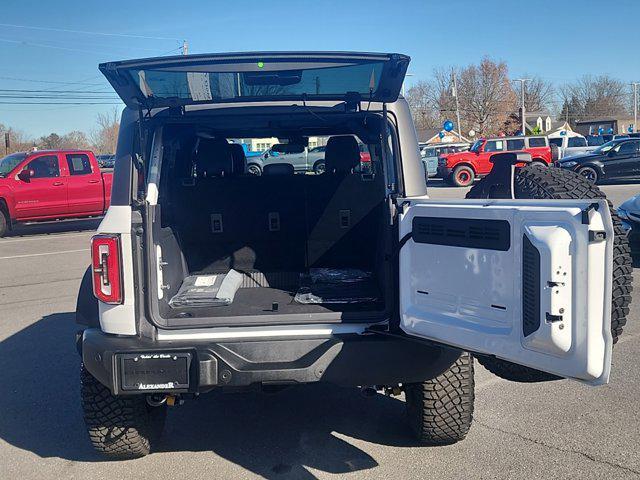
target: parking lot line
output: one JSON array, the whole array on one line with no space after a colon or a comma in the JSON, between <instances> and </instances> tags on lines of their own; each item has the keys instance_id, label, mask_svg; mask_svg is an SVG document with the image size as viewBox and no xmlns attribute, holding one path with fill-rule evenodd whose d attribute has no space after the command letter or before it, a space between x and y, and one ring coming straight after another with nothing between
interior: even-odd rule
<instances>
[{"instance_id":1,"label":"parking lot line","mask_svg":"<svg viewBox=\"0 0 640 480\"><path fill-rule=\"evenodd\" d=\"M0 239L0 246L5 244L23 242L38 240L50 240L60 238L69 238L85 236L88 234L91 235L95 233L94 231L89 231L85 233L65 234L45 234L31 237L27 238L20 238Z\"/></svg>"},{"instance_id":2,"label":"parking lot line","mask_svg":"<svg viewBox=\"0 0 640 480\"><path fill-rule=\"evenodd\" d=\"M61 254L84 252L90 251L90 249L80 249L76 250L60 251L53 252L49 252L30 254L19 255L0 257L0 260L20 258L34 257Z\"/></svg>"}]
</instances>

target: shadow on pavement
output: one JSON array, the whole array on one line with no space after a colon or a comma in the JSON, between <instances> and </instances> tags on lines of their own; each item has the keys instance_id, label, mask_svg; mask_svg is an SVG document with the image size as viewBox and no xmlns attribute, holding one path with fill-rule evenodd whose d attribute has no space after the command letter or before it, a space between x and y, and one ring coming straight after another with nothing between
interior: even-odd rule
<instances>
[{"instance_id":1,"label":"shadow on pavement","mask_svg":"<svg viewBox=\"0 0 640 480\"><path fill-rule=\"evenodd\" d=\"M5 237L15 237L35 235L54 234L96 230L103 218L92 218L89 219L53 222L35 223L15 226Z\"/></svg>"},{"instance_id":2,"label":"shadow on pavement","mask_svg":"<svg viewBox=\"0 0 640 480\"><path fill-rule=\"evenodd\" d=\"M315 478L305 467L335 474L371 469L378 465L376 460L357 446L358 441L395 446L414 446L404 415L404 402L380 395L364 398L357 389L318 384L289 388L276 394L211 392L170 410L165 431L156 451L210 451L233 463L267 478ZM41 320L0 342L0 382L3 386L3 393L0 397L0 438L18 448L30 451L41 457L58 457L73 461L103 461L90 447L83 422L79 399L79 360L74 343L74 334L79 328L75 323L75 314L69 312L45 316Z\"/></svg>"}]
</instances>

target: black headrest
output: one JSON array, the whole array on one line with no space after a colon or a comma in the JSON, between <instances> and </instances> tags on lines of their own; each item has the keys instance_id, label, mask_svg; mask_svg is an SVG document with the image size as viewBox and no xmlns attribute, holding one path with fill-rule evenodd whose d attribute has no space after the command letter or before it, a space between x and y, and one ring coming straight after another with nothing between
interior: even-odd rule
<instances>
[{"instance_id":1,"label":"black headrest","mask_svg":"<svg viewBox=\"0 0 640 480\"><path fill-rule=\"evenodd\" d=\"M294 168L292 164L284 163L272 163L264 166L263 171L263 175L294 175Z\"/></svg>"},{"instance_id":2,"label":"black headrest","mask_svg":"<svg viewBox=\"0 0 640 480\"><path fill-rule=\"evenodd\" d=\"M357 141L352 135L346 136L334 136L329 138L326 145L325 156L325 160L326 172L331 173L351 173L354 168L360 163L360 153Z\"/></svg>"},{"instance_id":3,"label":"black headrest","mask_svg":"<svg viewBox=\"0 0 640 480\"><path fill-rule=\"evenodd\" d=\"M195 161L198 177L213 177L228 176L233 173L233 163L232 152L230 146L225 139L216 139L200 138L195 155Z\"/></svg>"},{"instance_id":4,"label":"black headrest","mask_svg":"<svg viewBox=\"0 0 640 480\"><path fill-rule=\"evenodd\" d=\"M246 173L247 161L245 153L243 148L241 144L230 144L229 146L231 150L233 165L233 175L241 175Z\"/></svg>"}]
</instances>

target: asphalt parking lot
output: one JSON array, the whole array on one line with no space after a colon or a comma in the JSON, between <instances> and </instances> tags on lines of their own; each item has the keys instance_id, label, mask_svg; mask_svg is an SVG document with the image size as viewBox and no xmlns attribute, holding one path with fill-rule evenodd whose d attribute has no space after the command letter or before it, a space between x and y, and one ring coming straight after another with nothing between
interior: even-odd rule
<instances>
[{"instance_id":1,"label":"asphalt parking lot","mask_svg":"<svg viewBox=\"0 0 640 480\"><path fill-rule=\"evenodd\" d=\"M594 389L568 380L532 385L510 383L494 377L477 364L475 421L467 440L454 446L421 449L409 440L402 399L383 397L364 398L357 390L324 386L298 387L271 395L247 394L208 394L171 411L160 450L141 460L117 463L105 462L90 449L82 421L79 400L79 360L74 347L74 313L77 288L89 260L88 241L96 221L22 227L16 234L0 240L0 420L0 478L56 479L61 478L192 478L329 478L333 477L415 479L444 478L640 478L640 369L640 301L634 303L627 328L614 352L611 384ZM640 191L640 184L603 187L615 205ZM446 188L436 181L429 193L435 198L460 198L465 190ZM635 292L640 292L640 273L636 268Z\"/></svg>"}]
</instances>

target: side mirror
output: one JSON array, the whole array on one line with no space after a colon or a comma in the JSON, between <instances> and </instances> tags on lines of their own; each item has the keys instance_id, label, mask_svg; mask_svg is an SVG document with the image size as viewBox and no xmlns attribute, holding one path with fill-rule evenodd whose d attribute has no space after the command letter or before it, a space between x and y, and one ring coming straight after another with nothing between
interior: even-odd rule
<instances>
[{"instance_id":1,"label":"side mirror","mask_svg":"<svg viewBox=\"0 0 640 480\"><path fill-rule=\"evenodd\" d=\"M30 169L25 169L18 173L18 177L21 181L28 182L35 174L34 170Z\"/></svg>"}]
</instances>

